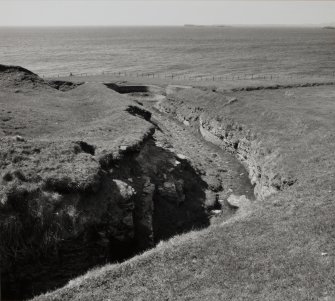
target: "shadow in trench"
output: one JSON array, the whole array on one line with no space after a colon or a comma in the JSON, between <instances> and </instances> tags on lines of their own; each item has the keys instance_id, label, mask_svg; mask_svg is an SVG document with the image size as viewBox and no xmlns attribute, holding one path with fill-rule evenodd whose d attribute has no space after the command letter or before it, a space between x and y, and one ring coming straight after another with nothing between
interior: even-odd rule
<instances>
[{"instance_id":1,"label":"shadow in trench","mask_svg":"<svg viewBox=\"0 0 335 301\"><path fill-rule=\"evenodd\" d=\"M143 173L149 176L151 181L154 185L153 202L154 206L153 213L153 224L154 242L156 243L161 240L165 240L175 235L187 232L191 230L204 228L210 225L209 217L205 207L206 196L205 192L208 186L201 178L187 160L183 160L176 158L175 154L161 147L157 147L153 141L149 141L137 158L141 166Z\"/></svg>"},{"instance_id":2,"label":"shadow in trench","mask_svg":"<svg viewBox=\"0 0 335 301\"><path fill-rule=\"evenodd\" d=\"M141 85L118 85L114 83L104 83L104 85L113 90L121 94L136 93L144 93L149 91L148 87Z\"/></svg>"},{"instance_id":3,"label":"shadow in trench","mask_svg":"<svg viewBox=\"0 0 335 301\"><path fill-rule=\"evenodd\" d=\"M79 204L84 212L109 204L103 211L102 215L94 219L80 232L59 241L57 245L53 246L42 254L39 251L37 238L35 242L36 249L33 248L19 260L15 258L2 273L1 284L3 292L2 300L23 300L63 286L70 280L83 274L91 268L109 263L125 261L140 252L152 247L159 241L190 230L205 228L210 224L204 204L206 199L205 192L207 185L200 177L187 160L182 160L169 150L156 146L155 141L150 137L139 150L131 150L123 154L123 158L113 163L109 170L105 174L98 191L82 194L79 199ZM115 183L116 178L125 187L131 186L137 193L125 202L124 193ZM129 220L129 214L124 211L130 208L133 219L133 226L125 225L124 220ZM26 238L33 237L33 230L26 229Z\"/></svg>"}]
</instances>

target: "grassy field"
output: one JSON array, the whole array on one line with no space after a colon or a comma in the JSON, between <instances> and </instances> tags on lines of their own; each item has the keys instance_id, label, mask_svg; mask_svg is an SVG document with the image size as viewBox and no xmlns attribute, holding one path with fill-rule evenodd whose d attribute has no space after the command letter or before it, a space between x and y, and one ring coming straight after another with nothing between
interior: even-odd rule
<instances>
[{"instance_id":1,"label":"grassy field","mask_svg":"<svg viewBox=\"0 0 335 301\"><path fill-rule=\"evenodd\" d=\"M213 81L210 77L206 80L191 80L180 78L175 78L175 79L160 77L160 78L148 76L148 77L125 76L109 75L92 75L94 76L49 77L53 80L62 80L74 82L93 82L97 83L106 82L114 82L139 83L145 85L156 85L165 87L169 85L187 85L197 87L211 87L220 89L221 88L227 90L236 88L252 86L253 87L261 86L262 87L276 85L296 85L308 83L331 83L335 82L334 76L330 75L326 76L321 75L309 76L307 75L299 77L285 77L269 79L252 79L228 80L224 79L220 80L217 79Z\"/></svg>"},{"instance_id":2,"label":"grassy field","mask_svg":"<svg viewBox=\"0 0 335 301\"><path fill-rule=\"evenodd\" d=\"M335 145L335 90L333 86L326 86L254 91L213 92L212 88L190 89L172 93L161 103L187 120L192 114L192 122L196 125L200 118L212 134L223 140L224 136L240 139L235 151L237 155L243 138L250 142L247 154L263 169L258 180L261 185L277 187L271 194L239 209L234 217L200 231L194 231L160 243L157 247L120 264L109 265L90 271L85 275L73 280L64 288L35 298L34 301L69 300L262 300L335 300L335 234L335 205L334 201L335 181L334 173L335 167L334 153ZM278 179L295 179L288 185L277 184ZM234 102L227 104L227 99L236 98Z\"/></svg>"}]
</instances>

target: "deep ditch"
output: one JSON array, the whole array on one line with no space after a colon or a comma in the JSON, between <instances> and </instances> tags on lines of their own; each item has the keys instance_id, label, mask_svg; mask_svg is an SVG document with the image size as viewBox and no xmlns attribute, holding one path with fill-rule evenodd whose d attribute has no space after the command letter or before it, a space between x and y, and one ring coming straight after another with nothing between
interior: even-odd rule
<instances>
[{"instance_id":1,"label":"deep ditch","mask_svg":"<svg viewBox=\"0 0 335 301\"><path fill-rule=\"evenodd\" d=\"M151 248L159 241L190 230L203 228L209 226L209 217L204 204L206 199L205 192L207 185L199 176L186 159L182 160L173 153L161 147L156 146L154 138L151 134L142 145L137 149L126 151L120 160L104 166L105 171L97 194L91 193L85 193L81 196L82 202L87 203L91 202L92 197L104 203L106 198L118 204L106 208L107 213L102 216L102 220L91 225L83 231L72 237L59 242L49 251L41 257L36 253L10 264L9 269L3 271L2 280L3 299L8 300L21 300L63 286L71 279L84 273L90 268L108 263L123 261L147 249Z\"/></svg>"},{"instance_id":2,"label":"deep ditch","mask_svg":"<svg viewBox=\"0 0 335 301\"><path fill-rule=\"evenodd\" d=\"M37 253L10 264L8 269L3 271L2 282L3 298L10 300L22 300L65 285L69 280L84 273L92 267L127 260L138 253L153 247L160 241L191 230L209 227L213 209L223 209L217 202L221 195L227 196L226 185L207 183L202 175L205 171L198 170L191 164L190 159L179 156L171 149L161 145L161 141L157 141L164 133L151 117L151 113L137 106L131 106L126 110L132 114L153 123L156 127L156 134L161 131L160 135L150 134L141 145L133 149L126 150L118 161L101 161L103 175L98 192L87 192L78 197L88 204L92 199L117 203L106 208L106 213L101 221L95 223L69 238L61 240L42 256ZM234 166L236 174L245 172L244 177L231 179L229 181L241 181L240 186L248 189L251 197L253 188L242 165L237 162ZM120 93L148 93L147 87L135 86L122 87L112 84L107 86ZM203 140L203 144L216 153L222 153L222 149ZM212 192L214 201L208 203L208 192ZM85 148L93 155L91 148L84 143Z\"/></svg>"}]
</instances>

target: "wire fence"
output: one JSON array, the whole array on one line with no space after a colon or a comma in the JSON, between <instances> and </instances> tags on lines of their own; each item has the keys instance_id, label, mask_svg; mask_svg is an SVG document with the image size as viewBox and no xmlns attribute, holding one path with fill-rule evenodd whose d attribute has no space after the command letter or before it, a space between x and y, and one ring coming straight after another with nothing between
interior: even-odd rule
<instances>
[{"instance_id":1,"label":"wire fence","mask_svg":"<svg viewBox=\"0 0 335 301\"><path fill-rule=\"evenodd\" d=\"M208 74L204 75L176 74L172 73L168 74L164 73L142 72L112 72L90 73L85 72L83 73L76 73L72 72L65 74L57 74L43 77L53 78L76 77L108 76L118 78L137 78L160 79L167 79L175 81L224 81L247 80L288 80L314 78L335 78L335 71L329 71L331 72L319 73L307 73L285 74L238 74L216 75L212 75Z\"/></svg>"}]
</instances>

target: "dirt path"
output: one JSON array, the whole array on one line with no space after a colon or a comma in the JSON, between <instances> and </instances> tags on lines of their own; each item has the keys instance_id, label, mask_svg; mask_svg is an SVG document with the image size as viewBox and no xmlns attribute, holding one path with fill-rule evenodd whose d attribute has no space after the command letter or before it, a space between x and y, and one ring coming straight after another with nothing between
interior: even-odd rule
<instances>
[{"instance_id":1,"label":"dirt path","mask_svg":"<svg viewBox=\"0 0 335 301\"><path fill-rule=\"evenodd\" d=\"M180 159L187 159L204 181L209 185L206 194L207 203L206 204L209 208L218 209L218 200L225 199L231 194L240 195L244 195L249 199L254 199L253 188L248 177L248 174L244 167L240 164L232 154L225 152L220 148L204 140L197 131L160 112L154 108L154 103L158 100L157 95L153 97L134 94L132 97L142 104L148 110L152 112L152 121L158 126L155 134L156 144L173 152L179 155Z\"/></svg>"}]
</instances>

